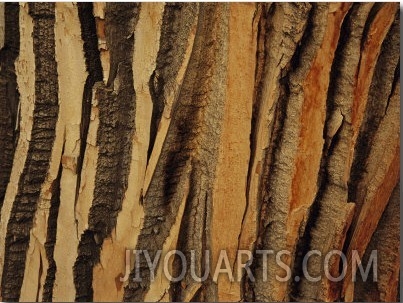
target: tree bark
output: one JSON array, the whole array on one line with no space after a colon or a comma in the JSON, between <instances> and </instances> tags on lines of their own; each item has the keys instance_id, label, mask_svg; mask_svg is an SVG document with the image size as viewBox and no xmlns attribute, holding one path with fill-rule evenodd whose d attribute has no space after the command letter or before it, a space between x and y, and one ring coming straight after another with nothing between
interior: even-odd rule
<instances>
[{"instance_id":1,"label":"tree bark","mask_svg":"<svg viewBox=\"0 0 403 303\"><path fill-rule=\"evenodd\" d=\"M394 301L399 300L400 240L400 17L398 3L334 3L317 3L0 3L0 298L5 301ZM147 251L151 260L158 256L154 280L143 254L140 259L140 283L132 265L129 279L124 280L127 253L134 259L133 250ZM359 256L365 267L375 249L377 253L376 280L372 271L367 280L358 274L354 283L352 262ZM209 261L210 273L201 281L195 279L188 267L180 281L170 280L165 273L166 265L174 278L181 274L184 265L178 253L163 263L165 254L173 250L183 252L187 265L194 261L194 272L199 278L208 270L205 259ZM215 280L214 269L221 262L223 249L234 279L223 273ZM289 279L281 280L287 273L275 257L265 258L260 252L269 250L275 252L288 251L280 260L289 270ZM238 270L240 262L246 263L239 251L249 252L251 279L246 269ZM342 258L335 254L324 267L325 256L335 250L346 256L346 270ZM345 271L344 280L333 281L325 276L326 271L336 278ZM311 251L319 251L322 255L305 258ZM321 279L314 282L304 272Z\"/></svg>"}]
</instances>

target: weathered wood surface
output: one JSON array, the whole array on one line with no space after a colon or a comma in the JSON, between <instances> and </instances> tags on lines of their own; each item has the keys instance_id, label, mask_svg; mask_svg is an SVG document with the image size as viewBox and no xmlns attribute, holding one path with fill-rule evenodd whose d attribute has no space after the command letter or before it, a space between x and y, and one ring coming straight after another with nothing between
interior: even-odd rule
<instances>
[{"instance_id":1,"label":"weathered wood surface","mask_svg":"<svg viewBox=\"0 0 403 303\"><path fill-rule=\"evenodd\" d=\"M1 299L5 301L290 301L396 301L398 296L400 260L399 242L400 180L400 23L398 3L129 3L123 4L101 3L0 3L0 259ZM148 250L152 260L158 251L181 250L190 261L191 250L196 251L195 273L200 277L205 271L206 249L214 270L222 250L226 250L235 280L221 274L216 282L212 272L205 281L195 281L188 271L181 282L171 282L163 275L163 262L158 262L154 282L142 259L141 284L132 280L120 281L125 269L126 249ZM351 281L353 271L348 267L344 281L332 282L323 275L323 257L332 250L342 250L350 264L356 252L366 265L374 249L378 251L378 282ZM264 260L257 250L290 251L281 259L290 269L291 280L280 282L275 275L284 276L284 269L276 267L275 258L269 258L267 280L263 279ZM257 280L252 281L236 270L239 250L249 250L254 257L252 272ZM302 277L303 256L312 249L322 251L322 258L312 256L306 266L312 276L324 276L317 283ZM339 258L332 258L328 271L335 277L342 272ZM171 258L169 264L174 276L181 272L178 256Z\"/></svg>"}]
</instances>

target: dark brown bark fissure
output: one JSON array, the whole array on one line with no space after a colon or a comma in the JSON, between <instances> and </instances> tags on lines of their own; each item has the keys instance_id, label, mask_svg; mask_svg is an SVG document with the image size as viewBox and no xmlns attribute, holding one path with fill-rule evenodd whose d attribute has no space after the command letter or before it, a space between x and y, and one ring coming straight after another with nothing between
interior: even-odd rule
<instances>
[{"instance_id":1,"label":"dark brown bark fissure","mask_svg":"<svg viewBox=\"0 0 403 303\"><path fill-rule=\"evenodd\" d=\"M95 181L94 196L89 214L88 223L89 227L84 232L79 243L78 254L74 267L74 281L76 289L76 301L92 301L93 297L92 279L93 275L93 268L99 261L102 244L105 238L110 236L116 225L117 215L121 209L124 196L127 186L130 167L135 120L135 106L136 98L133 83L133 76L132 63L134 40L134 32L140 9L140 4L111 4L107 3L105 15L107 44L110 48L110 62L111 68L107 86L101 85L97 88L95 97L98 101L99 115L99 126L97 134L97 145L99 149Z\"/></svg>"},{"instance_id":2,"label":"dark brown bark fissure","mask_svg":"<svg viewBox=\"0 0 403 303\"><path fill-rule=\"evenodd\" d=\"M150 78L149 84L153 105L152 116L150 128L150 138L148 152L148 159L150 158L154 145L160 121L165 107L167 94L172 91L176 81L177 76L184 58L188 42L188 38L193 25L197 17L199 6L197 3L167 3L164 8L161 30L160 45L156 60L156 67Z\"/></svg>"},{"instance_id":3,"label":"dark brown bark fissure","mask_svg":"<svg viewBox=\"0 0 403 303\"><path fill-rule=\"evenodd\" d=\"M53 182L51 186L51 191L52 193L48 219L47 224L46 241L44 245L46 253L46 257L48 261L48 267L45 281L43 286L42 301L45 302L52 302L53 296L53 289L56 275L57 265L54 259L54 249L56 241L57 229L57 223L59 211L60 201L60 182L62 171L62 164L60 164L58 173L57 177ZM63 146L62 153L63 154L64 147ZM40 288L38 287L38 293ZM37 297L37 302L39 299Z\"/></svg>"},{"instance_id":4,"label":"dark brown bark fissure","mask_svg":"<svg viewBox=\"0 0 403 303\"><path fill-rule=\"evenodd\" d=\"M77 202L81 179L81 174L84 158L87 142L88 131L90 122L92 96L94 84L103 80L102 65L101 66L100 53L98 47L98 42L95 19L93 13L93 3L77 3L78 10L78 14L81 26L81 35L83 42L83 48L85 57L86 67L88 74L85 84L83 94L82 110L80 128L80 153L77 160L77 175L76 198L76 204Z\"/></svg>"},{"instance_id":5,"label":"dark brown bark fissure","mask_svg":"<svg viewBox=\"0 0 403 303\"><path fill-rule=\"evenodd\" d=\"M0 211L1 211L8 183L10 178L15 150L19 135L19 95L15 67L15 62L19 54L20 43L19 22L19 3L4 3L5 30L4 45L0 52Z\"/></svg>"},{"instance_id":6,"label":"dark brown bark fissure","mask_svg":"<svg viewBox=\"0 0 403 303\"><path fill-rule=\"evenodd\" d=\"M180 238L184 238L185 251L197 244L192 235L198 238L198 244L203 236L202 226L203 216L197 224L192 212L196 210L204 214L211 206L202 203L207 191L211 185L208 180L214 174L217 154L217 145L224 99L223 93L218 90L213 93L210 87L214 87L211 81L220 81L225 75L220 64L215 63L214 59L222 57L225 51L219 38L214 39L214 35L223 36L227 16L221 14L222 5L202 4L200 9L196 36L190 60L177 102L173 105L171 122L168 131L154 175L144 199L145 219L137 244L136 249L142 249L147 250L153 260L158 250L163 248L164 243L174 223L185 192L185 186L189 181L189 192L187 202L189 213L185 212L185 217L189 216L190 223L188 227L182 226ZM140 275L142 279L141 283L133 282L134 270L130 275L129 284L125 289L124 301L142 301L150 285L150 275L145 258L142 256L140 260ZM210 117L209 127L204 119ZM198 208L196 204L198 199L202 200ZM174 299L182 295L174 293Z\"/></svg>"},{"instance_id":7,"label":"dark brown bark fissure","mask_svg":"<svg viewBox=\"0 0 403 303\"><path fill-rule=\"evenodd\" d=\"M54 4L50 3L29 3L29 12L34 21L33 34L33 44L35 59L35 105L33 115L33 124L26 162L18 184L18 191L13 204L7 228L7 233L5 243L5 252L1 291L3 301L17 301L19 298L24 275L26 255L30 239L30 232L40 197L41 186L45 180L48 169L55 136L55 130L58 114L58 88L57 65L55 58L55 48L54 25L55 21Z\"/></svg>"}]
</instances>

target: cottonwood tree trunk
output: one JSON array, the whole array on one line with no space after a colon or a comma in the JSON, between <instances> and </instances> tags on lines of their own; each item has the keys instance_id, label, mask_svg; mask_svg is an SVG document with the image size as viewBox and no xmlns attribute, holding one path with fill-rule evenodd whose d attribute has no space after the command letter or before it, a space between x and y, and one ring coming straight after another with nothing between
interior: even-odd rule
<instances>
[{"instance_id":1,"label":"cottonwood tree trunk","mask_svg":"<svg viewBox=\"0 0 403 303\"><path fill-rule=\"evenodd\" d=\"M5 301L160 301L300 301L397 301L400 262L399 239L400 100L399 8L397 3L230 3L148 3L134 4L0 3L0 262L1 298ZM188 270L180 282L169 281L163 272L163 261L158 262L153 281L145 260L141 259L141 282L133 282L134 270L128 281L120 281L125 272L126 249L147 250L152 260L160 249L163 254L175 249L184 252L187 262L195 250L195 272L200 278L206 270L205 257L210 261L213 271L222 250L226 251L235 281L222 273L215 282L212 271L205 281L197 282ZM350 265L355 250L365 265L372 250L378 250L377 281L359 279L352 284L352 268L348 266L345 279L335 283L324 276L323 257L332 250L342 250ZM259 250L290 251L280 259L290 268L291 279L281 282L274 276L285 276L286 272L270 257L265 261ZM236 270L239 250L250 250L254 258L251 267L255 280ZM312 277L321 276L319 282L313 282L303 275L304 255L316 249L323 255L310 257L306 268ZM336 255L328 263L328 271L337 278L342 272L341 259ZM181 259L176 255L167 262L174 277L181 273Z\"/></svg>"}]
</instances>

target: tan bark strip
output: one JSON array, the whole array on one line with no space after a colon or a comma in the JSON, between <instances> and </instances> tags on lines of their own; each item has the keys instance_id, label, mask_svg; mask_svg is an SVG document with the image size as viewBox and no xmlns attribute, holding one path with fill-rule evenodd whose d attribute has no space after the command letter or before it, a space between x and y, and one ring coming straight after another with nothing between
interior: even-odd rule
<instances>
[{"instance_id":1,"label":"tan bark strip","mask_svg":"<svg viewBox=\"0 0 403 303\"><path fill-rule=\"evenodd\" d=\"M36 64L35 69L35 104L33 114L33 123L28 151L27 161L25 165L18 184L18 191L11 212L7 228L5 243L4 266L2 280L2 297L6 300L18 300L20 296L23 282L25 261L30 239L30 231L32 227L36 211L40 203L41 186L45 181L50 165L52 150L56 134L55 130L58 118L59 109L58 98L57 65L55 58L55 48L54 25L55 20L53 4L35 4L29 3L29 14L34 18L33 35L33 46Z\"/></svg>"},{"instance_id":2,"label":"tan bark strip","mask_svg":"<svg viewBox=\"0 0 403 303\"><path fill-rule=\"evenodd\" d=\"M57 241L54 253L54 257L57 264L56 279L53 295L53 301L73 301L75 297L75 287L73 281L73 266L77 256L77 249L73 249L66 257L65 252L71 246L78 247L79 237L88 226L88 216L93 197L95 182L95 176L98 159L97 135L99 120L98 100L94 97L94 92L99 85L94 85L94 81L102 81L102 70L98 51L98 45L91 3L79 3L77 7L80 21L78 30L81 34L82 40L81 45L76 45L76 50L82 52L84 45L84 51L88 76L85 82L84 91L81 91L82 96L76 100L82 100L80 128L80 153L77 160L76 173L74 170L64 169L61 179L60 205L57 226L69 226L68 230L73 231L67 235L71 242ZM58 228L57 238L62 239L64 231ZM74 201L72 201L74 187L76 191ZM80 36L76 31L75 36Z\"/></svg>"},{"instance_id":3,"label":"tan bark strip","mask_svg":"<svg viewBox=\"0 0 403 303\"><path fill-rule=\"evenodd\" d=\"M78 239L84 230L88 228L88 216L93 198L93 193L95 186L95 178L98 159L99 147L97 143L97 134L99 126L99 102L95 93L97 89L100 85L94 85L93 94L89 128L87 136L87 140L86 151L84 156L83 165L81 173L81 180L78 198L75 206L74 207L75 233L76 238ZM61 194L63 197L63 184L62 186Z\"/></svg>"},{"instance_id":4,"label":"tan bark strip","mask_svg":"<svg viewBox=\"0 0 403 303\"><path fill-rule=\"evenodd\" d=\"M398 182L394 189L387 206L381 218L374 234L362 259L362 263L363 267L367 266L371 254L373 250L377 250L377 281L374 281L372 267L365 283L363 281L358 269L357 272L357 280L354 292L354 301L369 302L396 302L399 283L400 255L400 182Z\"/></svg>"},{"instance_id":5,"label":"tan bark strip","mask_svg":"<svg viewBox=\"0 0 403 303\"><path fill-rule=\"evenodd\" d=\"M133 59L133 80L136 93L136 132L133 138L133 146L127 190L122 205L122 209L117 218L116 228L108 239L103 244L100 257L100 263L94 267L93 276L94 301L121 301L123 297L123 284L120 280L121 275L125 270L125 249L134 249L141 228L144 215L143 207L140 202L147 160L147 154L152 107L151 97L149 87L149 80L156 64L155 60L159 45L161 20L164 7L163 3L143 3L135 32L135 39Z\"/></svg>"},{"instance_id":6,"label":"tan bark strip","mask_svg":"<svg viewBox=\"0 0 403 303\"><path fill-rule=\"evenodd\" d=\"M205 203L199 203L198 199L202 197L206 200L210 187L209 181L214 179L215 167L217 160L218 146L225 95L225 88L222 84L226 77L226 53L227 25L228 12L226 4L203 4L200 9L200 15L196 37L192 53L177 102L173 107L172 120L161 153L159 160L144 199L145 218L144 223L136 248L148 250L152 259L158 249L162 249L166 240L175 221L177 211L183 198L187 200L181 227L182 242L177 249L186 248L186 252L195 247L199 248L201 244L208 241L200 241L205 231L199 226L200 216L193 215L194 210L202 216L206 216L202 208ZM150 287L150 277L144 257L140 266L141 283L136 283L131 280L125 290L124 300L143 300ZM184 187L190 177L190 184L189 194L185 198ZM172 293L173 298L181 296L181 293ZM129 279L134 277L133 271Z\"/></svg>"},{"instance_id":7,"label":"tan bark strip","mask_svg":"<svg viewBox=\"0 0 403 303\"><path fill-rule=\"evenodd\" d=\"M293 251L294 247L287 247L287 228L286 224L290 208L290 204L292 197L292 184L296 169L295 159L297 155L301 129L301 119L304 114L304 89L302 84L308 76L319 49L322 44L328 21L328 6L324 4L315 4L308 20L309 26L296 57L292 58L295 66L291 66L292 70L284 80L283 93L279 96L281 105L276 118L278 123L276 136L273 140L274 147L273 156L268 155L264 168L269 177L262 185L262 209L260 231L260 244L258 241L258 249L269 249L276 252L285 249ZM268 258L268 268L274 268L267 277L267 281L263 283L263 271L260 263L256 271L256 277L255 290L256 300L263 301L278 301L287 300L287 283L277 281L276 275L283 276L284 272L275 262L275 258ZM307 18L309 7L303 8L301 3L296 7L288 3L288 9L293 8L295 12L289 9L288 13L294 18ZM290 265L290 259L284 261ZM296 117L290 120L285 117Z\"/></svg>"},{"instance_id":8,"label":"tan bark strip","mask_svg":"<svg viewBox=\"0 0 403 303\"><path fill-rule=\"evenodd\" d=\"M71 128L72 136L76 136L76 127L79 126L79 137L75 139L77 146L72 146L73 140L65 147L66 151L73 154L66 159L61 178L60 205L57 225L69 227L70 234L66 235L64 229L58 229L56 246L54 252L54 257L57 267L53 297L53 301L73 301L75 297L75 289L73 281L73 266L77 256L77 249L71 250L71 247L78 247L79 237L88 225L88 215L92 200L95 184L95 175L98 158L98 150L96 138L98 129L99 121L98 101L91 92L93 83L99 77L97 73L96 54L91 43L91 36L96 33L91 31L91 21L86 10L86 4L78 4L78 14L71 17L73 21L74 37L72 43L75 48L71 51L77 56L82 56L83 43L87 61L86 66L89 74L86 81L83 71L75 70L77 79L65 81L76 87L82 87L76 92L82 96L76 95L74 101L83 103L77 106L83 109L80 114L75 114L75 118L69 118L76 122L67 129ZM78 23L78 18L81 13L86 21ZM85 85L70 83L72 81L85 81ZM88 131L84 131L84 123L88 123ZM72 108L64 111L69 115ZM79 40L80 31L84 41ZM86 102L90 102L90 109L87 108ZM68 237L70 241L63 241L64 237ZM68 64L70 59L66 59L64 64ZM77 117L81 117L81 121L76 121ZM87 114L89 110L88 118L84 118ZM67 249L71 252L66 255ZM81 64L84 69L84 61ZM90 12L92 17L92 8Z\"/></svg>"},{"instance_id":9,"label":"tan bark strip","mask_svg":"<svg viewBox=\"0 0 403 303\"><path fill-rule=\"evenodd\" d=\"M86 67L88 74L85 84L82 99L82 106L80 128L80 153L77 162L77 172L76 199L75 203L71 205L73 212L66 212L74 215L73 216L62 220L69 220L73 219L76 225L75 234L77 241L88 226L88 218L89 212L93 199L93 194L95 186L95 179L99 148L97 141L97 137L99 122L99 115L98 100L95 95L98 88L102 86L102 69L99 51L98 50L98 40L96 36L96 28L95 19L93 15L93 4L89 3L78 3L77 6L81 29L81 35L83 42ZM64 269L67 277L71 277L72 267L77 256L77 251L74 251L69 262ZM61 186L62 187L61 194L67 197L68 191L63 191L63 180ZM68 289L68 295L71 296L71 285L65 289ZM62 208L65 204L61 203Z\"/></svg>"},{"instance_id":10,"label":"tan bark strip","mask_svg":"<svg viewBox=\"0 0 403 303\"><path fill-rule=\"evenodd\" d=\"M80 152L80 125L82 92L86 76L85 63L82 52L82 42L80 36L80 28L76 5L57 3L55 9L55 23L56 59L58 63L59 95L59 103L60 109L58 121L56 127L56 137L52 152L48 174L41 190L41 196L30 237L30 248L27 254L23 286L21 292L20 301L29 301L42 300L42 293L48 269L48 263L54 260L48 260L45 251L45 244L47 237L47 225L54 184L58 174L60 163L64 166L64 178L71 172L68 182L74 184L76 180L76 172L77 158ZM59 239L63 239L63 257L58 263L66 262L65 251L72 247L76 234L66 230L67 223L63 229L59 228ZM75 186L70 186L70 199L67 203L74 205ZM73 219L71 230L75 231L75 223ZM63 285L67 288L68 282L63 281ZM71 90L71 86L77 89Z\"/></svg>"},{"instance_id":11,"label":"tan bark strip","mask_svg":"<svg viewBox=\"0 0 403 303\"><path fill-rule=\"evenodd\" d=\"M160 40L161 44L159 54L156 59L157 63L156 69L150 79L153 102L153 108L152 127L150 124L150 140L148 150L148 160L143 190L144 195L146 193L157 164L161 151L171 120L171 113L173 105L177 102L180 90L189 61L193 47L198 19L199 5L195 3L191 4L182 4L181 10L182 14L176 16L177 9L173 3L165 7L164 12L161 36ZM166 52L173 52L174 48L176 54L173 59L166 60ZM175 25L179 18L179 25ZM153 130L156 133L152 135ZM172 19L176 19L175 23Z\"/></svg>"},{"instance_id":12,"label":"tan bark strip","mask_svg":"<svg viewBox=\"0 0 403 303\"><path fill-rule=\"evenodd\" d=\"M367 189L359 193L357 200L362 200L362 207L357 220L356 228L355 228L346 254L348 262L351 264L352 254L352 250L357 250L358 256L362 257L381 217L392 192L399 179L400 167L400 143L399 139L400 133L399 121L400 117L400 86L398 83L391 98L385 115L374 138L373 145L368 160L367 173L361 181L359 186ZM346 301L353 300L354 285L351 280L351 268L348 268L343 287L343 294Z\"/></svg>"},{"instance_id":13,"label":"tan bark strip","mask_svg":"<svg viewBox=\"0 0 403 303\"><path fill-rule=\"evenodd\" d=\"M259 118L259 102L261 98L262 92L261 88L264 77L265 61L266 53L265 49L266 25L266 20L269 8L272 5L271 4L256 4L253 18L252 27L256 34L256 57L255 64L254 87L251 118L250 141L250 155L245 192L246 194L246 203L243 215L241 228L238 240L238 246L247 247L252 251L254 242L257 236L257 230L258 226L257 221L257 215L258 211L257 204L258 199L252 198L256 193L256 186L259 175L253 175L253 168L256 172L255 156L257 147L256 137L257 122ZM253 188L253 194L251 194L251 188Z\"/></svg>"},{"instance_id":14,"label":"tan bark strip","mask_svg":"<svg viewBox=\"0 0 403 303\"><path fill-rule=\"evenodd\" d=\"M68 167L64 168L61 178L61 185L59 214L57 226L69 226L69 234L64 233L64 229L58 228L56 237L57 239L54 252L54 258L57 265L57 269L55 279L55 284L53 292L53 301L58 302L73 301L75 297L75 288L73 280L73 266L77 256L77 249L70 249L73 247L78 247L79 237L88 225L88 216L91 205L95 183L95 176L97 164L99 147L96 144L96 137L99 121L99 116L97 100L94 97L91 112L91 118L87 140L86 152L81 173L81 183L77 205L74 205L75 197L72 192L76 185L74 181L77 177L75 172ZM63 240L67 237L71 242ZM69 250L69 254L65 253Z\"/></svg>"},{"instance_id":15,"label":"tan bark strip","mask_svg":"<svg viewBox=\"0 0 403 303\"><path fill-rule=\"evenodd\" d=\"M55 242L53 250L53 260L47 260L55 263L56 273L54 277L52 271L47 283L53 283L54 287L46 290L46 295L56 301L69 300L74 299L74 290L72 282L72 271L68 269L74 264L72 259L77 251L73 248L78 246L74 208L76 192L77 174L77 160L80 154L80 130L82 99L85 81L87 74L85 70L85 61L83 53L83 42L81 38L81 31L76 4L56 3L56 9L55 35L56 39L56 59L58 64L59 97L60 111L55 144L51 161L51 172L48 176L49 186L53 186L60 165L62 165L60 180L60 204L56 224L57 228ZM47 184L45 183L43 190Z\"/></svg>"},{"instance_id":16,"label":"tan bark strip","mask_svg":"<svg viewBox=\"0 0 403 303\"><path fill-rule=\"evenodd\" d=\"M29 141L31 137L32 121L34 105L35 86L35 78L34 74L35 66L35 62L33 50L33 41L32 37L33 25L32 19L28 12L28 5L21 2L19 15L20 33L20 53L15 65L20 96L21 116L19 125L21 134L16 149L9 184L7 188L1 213L0 222L0 268L3 268L4 262L5 239L7 228L12 206L17 192L17 184L25 164L28 148ZM0 280L4 271L0 269Z\"/></svg>"},{"instance_id":17,"label":"tan bark strip","mask_svg":"<svg viewBox=\"0 0 403 303\"><path fill-rule=\"evenodd\" d=\"M241 232L243 216L247 205L245 197L248 166L250 154L250 144L249 140L251 125L252 105L254 89L254 80L256 61L257 29L253 19L256 8L255 4L239 4L231 3L229 7L229 21L228 62L226 88L226 97L224 110L223 125L221 136L216 177L213 188L212 199L212 213L210 230L212 239L211 248L211 256L212 264L217 264L220 251L226 248L230 264L235 264L238 246L242 249L249 248L253 243L238 243L238 238ZM241 297L240 283L236 280L239 278L235 272L235 282L228 281L228 275L219 276L217 290L217 301L239 301ZM240 77L245 80L239 81ZM242 48L242 52L237 51Z\"/></svg>"},{"instance_id":18,"label":"tan bark strip","mask_svg":"<svg viewBox=\"0 0 403 303\"><path fill-rule=\"evenodd\" d=\"M48 264L48 268L46 273L46 277L43 283L43 290L41 296L42 301L52 301L54 284L55 279L55 275L57 268L54 258L54 248L56 240L57 228L57 223L58 215L60 204L60 181L62 170L62 164L60 164L58 175L52 186L52 194L51 205L49 210L49 214L47 224L47 232L45 246L46 257Z\"/></svg>"}]
</instances>

